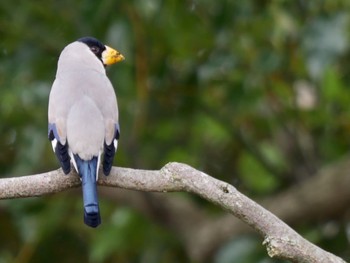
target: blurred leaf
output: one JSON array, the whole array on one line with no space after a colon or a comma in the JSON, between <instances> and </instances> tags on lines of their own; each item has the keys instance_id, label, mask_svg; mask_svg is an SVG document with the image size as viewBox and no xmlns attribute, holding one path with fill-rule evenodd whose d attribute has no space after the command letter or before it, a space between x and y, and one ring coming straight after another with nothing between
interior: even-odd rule
<instances>
[{"instance_id":1,"label":"blurred leaf","mask_svg":"<svg viewBox=\"0 0 350 263\"><path fill-rule=\"evenodd\" d=\"M342 12L329 18L322 17L316 19L306 28L303 46L306 53L309 71L312 77L317 80L320 80L325 69L329 65L334 62L336 58L345 52L349 45L348 40L346 37L346 29L348 26L349 18L347 14Z\"/></svg>"},{"instance_id":2,"label":"blurred leaf","mask_svg":"<svg viewBox=\"0 0 350 263\"><path fill-rule=\"evenodd\" d=\"M231 262L249 263L253 262L260 263L281 263L286 261L274 259L269 258L261 259L259 255L265 253L264 249L261 245L261 242L256 239L256 238L245 236L237 240L233 240L224 245L218 252L215 257L215 263L233 263Z\"/></svg>"},{"instance_id":3,"label":"blurred leaf","mask_svg":"<svg viewBox=\"0 0 350 263\"><path fill-rule=\"evenodd\" d=\"M116 252L121 254L125 253L129 254L130 253L143 244L145 236L144 235L144 225L133 211L129 209L125 208L120 208L111 216L111 224L105 225L103 229L99 232L94 239L92 246L91 254L90 255L92 262L104 262L108 258L114 253Z\"/></svg>"},{"instance_id":4,"label":"blurred leaf","mask_svg":"<svg viewBox=\"0 0 350 263\"><path fill-rule=\"evenodd\" d=\"M239 162L240 177L244 185L249 188L249 190L259 193L265 193L274 191L278 187L279 183L278 179L269 172L260 164L258 160L254 158L250 153L246 153L241 155ZM262 152L266 158L267 161L272 164L277 168L281 169L285 166L282 158L276 147L275 149L272 145L266 144L261 145Z\"/></svg>"}]
</instances>

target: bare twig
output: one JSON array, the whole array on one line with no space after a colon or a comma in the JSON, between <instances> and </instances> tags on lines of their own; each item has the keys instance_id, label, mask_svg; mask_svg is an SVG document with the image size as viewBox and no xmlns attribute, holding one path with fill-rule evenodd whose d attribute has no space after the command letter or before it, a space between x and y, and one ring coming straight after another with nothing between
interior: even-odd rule
<instances>
[{"instance_id":1,"label":"bare twig","mask_svg":"<svg viewBox=\"0 0 350 263\"><path fill-rule=\"evenodd\" d=\"M218 205L246 223L264 237L264 244L267 248L268 254L273 257L290 260L294 262L326 263L337 262L346 262L338 257L321 249L303 238L281 220L271 213L235 189L233 186L212 177L185 164L177 163L169 163L160 170L154 171L130 169L113 167L109 177L100 176L98 183L103 186L118 187L136 190L156 192L165 192L184 191L196 194L209 201ZM46 173L21 177L0 179L0 199L4 199L37 196L59 192L69 188L77 187L81 184L78 176L64 176L60 169Z\"/></svg>"}]
</instances>

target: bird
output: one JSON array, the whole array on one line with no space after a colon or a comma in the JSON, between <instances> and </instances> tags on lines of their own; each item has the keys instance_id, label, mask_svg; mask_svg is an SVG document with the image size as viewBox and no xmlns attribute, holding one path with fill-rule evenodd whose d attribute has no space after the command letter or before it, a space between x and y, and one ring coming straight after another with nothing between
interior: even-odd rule
<instances>
[{"instance_id":1,"label":"bird","mask_svg":"<svg viewBox=\"0 0 350 263\"><path fill-rule=\"evenodd\" d=\"M62 169L65 174L70 174L72 163L82 182L84 213L84 223L88 226L95 228L101 224L101 219L97 193L97 184L99 167L102 162L104 176L109 175L117 148L120 135L120 130L118 118L118 106L115 91L106 73L106 67L124 60L124 56L118 51L102 43L94 37L82 37L66 46L62 51L58 59L56 76L50 91L48 109L48 137L51 142L53 149Z\"/></svg>"}]
</instances>

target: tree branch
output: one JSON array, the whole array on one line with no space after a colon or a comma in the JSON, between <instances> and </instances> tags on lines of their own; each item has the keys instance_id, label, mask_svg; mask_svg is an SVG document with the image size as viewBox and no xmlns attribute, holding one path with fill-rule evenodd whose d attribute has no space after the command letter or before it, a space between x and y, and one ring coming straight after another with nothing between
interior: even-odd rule
<instances>
[{"instance_id":1,"label":"tree branch","mask_svg":"<svg viewBox=\"0 0 350 263\"><path fill-rule=\"evenodd\" d=\"M310 223L322 220L328 220L344 213L349 210L350 198L350 193L349 189L350 181L350 156L344 156L342 159L335 162L322 168L313 176L273 196L258 201L258 203L277 216L289 225L297 225L301 223ZM206 258L212 254L221 244L238 235L245 234L253 230L243 225L242 221L234 220L228 214L213 218L208 221L201 224L199 219L192 228L192 232L187 243L194 258ZM198 211L198 208L192 205L190 209ZM174 211L173 214L179 214L179 211Z\"/></svg>"},{"instance_id":2,"label":"tree branch","mask_svg":"<svg viewBox=\"0 0 350 263\"><path fill-rule=\"evenodd\" d=\"M130 169L113 167L110 176L100 176L98 184L103 186L118 187L135 190L155 192L167 192L184 191L196 194L209 201L218 205L243 221L264 237L263 245L266 245L268 254L273 257L290 260L294 262L326 263L337 262L346 262L338 257L321 249L303 238L277 217L259 205L236 190L233 186L212 177L185 164L177 163L169 163L160 170L154 171ZM18 198L25 197L39 196L47 194L60 192L67 189L80 186L80 181L75 172L70 173L76 176L64 176L61 169L55 171L34 175L12 178L8 178L0 179L0 199Z\"/></svg>"}]
</instances>

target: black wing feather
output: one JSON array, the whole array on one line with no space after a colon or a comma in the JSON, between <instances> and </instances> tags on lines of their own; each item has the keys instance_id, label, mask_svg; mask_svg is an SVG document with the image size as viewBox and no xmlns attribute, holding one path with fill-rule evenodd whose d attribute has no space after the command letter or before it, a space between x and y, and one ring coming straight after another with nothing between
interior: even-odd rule
<instances>
[{"instance_id":1,"label":"black wing feather","mask_svg":"<svg viewBox=\"0 0 350 263\"><path fill-rule=\"evenodd\" d=\"M108 144L104 143L104 148L103 167L103 173L107 176L109 175L113 164L113 161L116 151L114 144L114 139L110 145L106 145ZM114 138L115 140L119 140L120 135L120 131L119 126L117 123L115 126L115 133Z\"/></svg>"},{"instance_id":2,"label":"black wing feather","mask_svg":"<svg viewBox=\"0 0 350 263\"><path fill-rule=\"evenodd\" d=\"M61 144L57 131L55 124L49 124L49 128L48 137L50 141L54 140L55 139L58 141L54 150L57 157L64 173L67 174L69 173L71 169L71 165L70 158L68 151L68 143L66 142L65 144Z\"/></svg>"}]
</instances>

